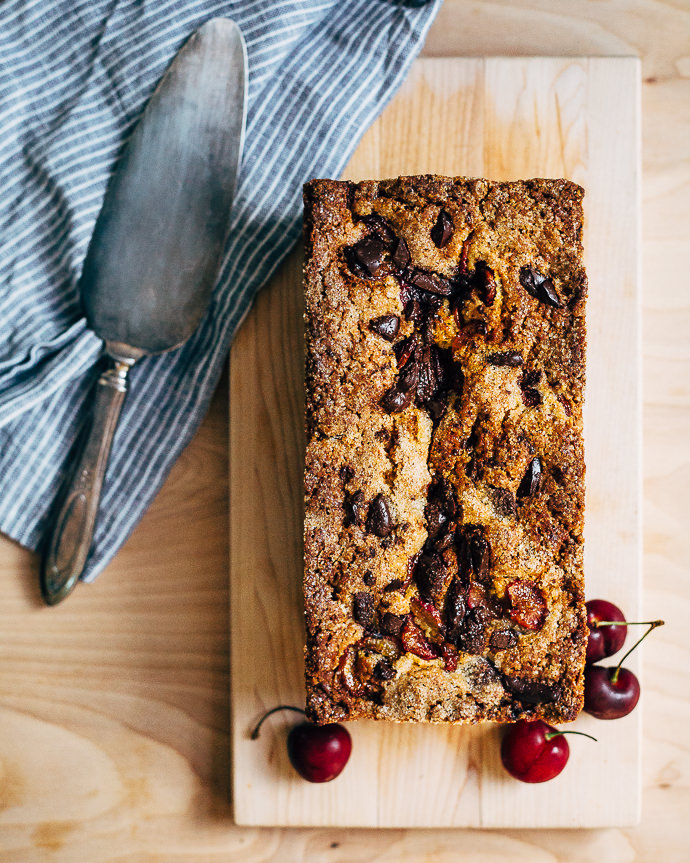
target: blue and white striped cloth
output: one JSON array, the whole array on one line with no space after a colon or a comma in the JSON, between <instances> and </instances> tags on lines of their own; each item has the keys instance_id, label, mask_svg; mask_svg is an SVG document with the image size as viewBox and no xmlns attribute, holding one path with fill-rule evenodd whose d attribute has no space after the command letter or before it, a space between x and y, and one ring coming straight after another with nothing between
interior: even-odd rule
<instances>
[{"instance_id":1,"label":"blue and white striped cloth","mask_svg":"<svg viewBox=\"0 0 690 863\"><path fill-rule=\"evenodd\" d=\"M81 315L76 283L108 180L122 144L175 53L192 32L211 17L221 15L235 19L247 42L250 72L247 134L228 247L209 313L191 340L181 350L140 362L135 368L111 455L94 542L84 578L90 581L103 569L133 529L204 416L234 334L254 298L300 235L302 182L316 176L338 176L363 133L401 83L442 0L210 0L4 0L0 12L0 530L32 549L39 545L69 452L83 420L101 346Z\"/></svg>"}]
</instances>

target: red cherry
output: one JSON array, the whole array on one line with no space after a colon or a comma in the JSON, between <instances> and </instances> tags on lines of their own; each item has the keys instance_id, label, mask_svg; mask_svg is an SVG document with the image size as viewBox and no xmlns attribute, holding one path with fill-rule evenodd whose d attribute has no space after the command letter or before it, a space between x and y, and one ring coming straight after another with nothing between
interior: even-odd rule
<instances>
[{"instance_id":1,"label":"red cherry","mask_svg":"<svg viewBox=\"0 0 690 863\"><path fill-rule=\"evenodd\" d=\"M318 783L331 781L342 772L351 754L352 744L350 733L341 725L335 723L319 726L306 721L295 726L290 730L287 741L288 754L295 770L305 779L311 782Z\"/></svg>"},{"instance_id":2,"label":"red cherry","mask_svg":"<svg viewBox=\"0 0 690 863\"><path fill-rule=\"evenodd\" d=\"M599 661L616 653L621 649L625 641L627 633L627 626L610 625L598 626L603 621L620 621L625 625L625 617L620 609L612 603L601 599L593 599L586 603L589 632L586 654L586 662L590 664Z\"/></svg>"},{"instance_id":3,"label":"red cherry","mask_svg":"<svg viewBox=\"0 0 690 863\"><path fill-rule=\"evenodd\" d=\"M650 633L654 629L665 624L662 620L646 621L648 629L625 654L615 668L592 665L585 668L584 695L584 710L600 719L616 719L629 714L635 707L639 699L640 685L634 673L622 667L624 661Z\"/></svg>"},{"instance_id":4,"label":"red cherry","mask_svg":"<svg viewBox=\"0 0 690 863\"><path fill-rule=\"evenodd\" d=\"M308 721L304 721L290 729L287 740L288 755L294 768L302 777L311 782L318 783L330 781L338 776L344 768L351 754L352 744L350 734L342 725L333 723L319 726ZM258 738L261 727L267 718L280 711L288 710L305 715L305 710L289 705L279 705L266 712L260 719L250 734L250 738L254 740Z\"/></svg>"},{"instance_id":5,"label":"red cherry","mask_svg":"<svg viewBox=\"0 0 690 863\"><path fill-rule=\"evenodd\" d=\"M503 737L501 745L501 757L504 768L515 778L526 783L537 783L547 781L558 775L564 769L569 757L569 746L565 737L556 729L541 720L520 720L508 728Z\"/></svg>"},{"instance_id":6,"label":"red cherry","mask_svg":"<svg viewBox=\"0 0 690 863\"><path fill-rule=\"evenodd\" d=\"M636 675L630 670L620 667L588 666L585 670L584 697L584 710L599 719L607 720L620 718L632 712L638 702L640 694L640 686Z\"/></svg>"}]
</instances>

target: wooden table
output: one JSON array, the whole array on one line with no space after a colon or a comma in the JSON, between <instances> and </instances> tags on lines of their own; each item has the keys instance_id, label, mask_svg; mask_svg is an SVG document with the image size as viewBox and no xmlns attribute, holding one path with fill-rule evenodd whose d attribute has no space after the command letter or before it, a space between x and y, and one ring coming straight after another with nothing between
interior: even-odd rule
<instances>
[{"instance_id":1,"label":"wooden table","mask_svg":"<svg viewBox=\"0 0 690 863\"><path fill-rule=\"evenodd\" d=\"M51 611L39 603L35 557L0 538L0 860L4 863L139 861L324 861L393 863L397 861L604 861L687 861L690 758L684 734L690 721L686 627L690 615L688 581L690 494L690 281L688 277L690 206L690 7L683 2L606 3L586 0L495 0L489 3L447 0L424 48L427 55L502 54L639 54L643 62L643 148L645 611L669 624L649 641L644 650L644 807L641 827L628 830L548 831L377 831L245 829L232 825L229 797L227 550L227 383L221 383L208 417L129 543L95 585L78 589L66 605Z\"/></svg>"}]
</instances>

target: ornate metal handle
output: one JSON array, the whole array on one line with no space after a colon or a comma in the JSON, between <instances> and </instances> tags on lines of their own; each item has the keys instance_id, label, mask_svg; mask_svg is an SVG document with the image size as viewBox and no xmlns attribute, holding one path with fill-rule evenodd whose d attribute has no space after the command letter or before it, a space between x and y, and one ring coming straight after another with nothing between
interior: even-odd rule
<instances>
[{"instance_id":1,"label":"ornate metal handle","mask_svg":"<svg viewBox=\"0 0 690 863\"><path fill-rule=\"evenodd\" d=\"M134 361L110 358L111 364L100 376L95 387L93 410L89 429L72 471L68 476L59 496L52 529L47 538L41 566L41 590L47 605L55 605L67 597L74 588L82 572L91 546L104 478L113 438L120 412L128 387L128 372Z\"/></svg>"}]
</instances>

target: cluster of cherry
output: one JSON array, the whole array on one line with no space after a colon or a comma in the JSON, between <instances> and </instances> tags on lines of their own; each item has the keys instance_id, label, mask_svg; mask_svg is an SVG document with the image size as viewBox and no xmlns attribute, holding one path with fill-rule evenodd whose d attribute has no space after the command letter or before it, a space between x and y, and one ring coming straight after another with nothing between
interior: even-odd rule
<instances>
[{"instance_id":1,"label":"cluster of cherry","mask_svg":"<svg viewBox=\"0 0 690 863\"><path fill-rule=\"evenodd\" d=\"M650 631L664 623L659 620L636 623L627 622L620 608L606 600L596 599L586 603L589 631L586 659L584 694L584 710L600 720L618 719L632 712L639 700L640 686L635 674L621 665ZM528 783L549 781L562 771L569 759L569 747L565 734L589 735L574 731L561 731L540 720L522 720L508 726L501 743L501 760L506 770L515 778ZM304 720L290 730L287 740L288 755L293 766L304 779L317 783L331 781L342 772L351 754L352 744L350 734L344 726L336 723L319 726ZM647 625L647 629L616 666L604 667L596 663L617 653L625 642L628 625ZM277 711L287 709L303 713L300 708L280 706L266 712L250 735L255 740L265 719Z\"/></svg>"}]
</instances>

